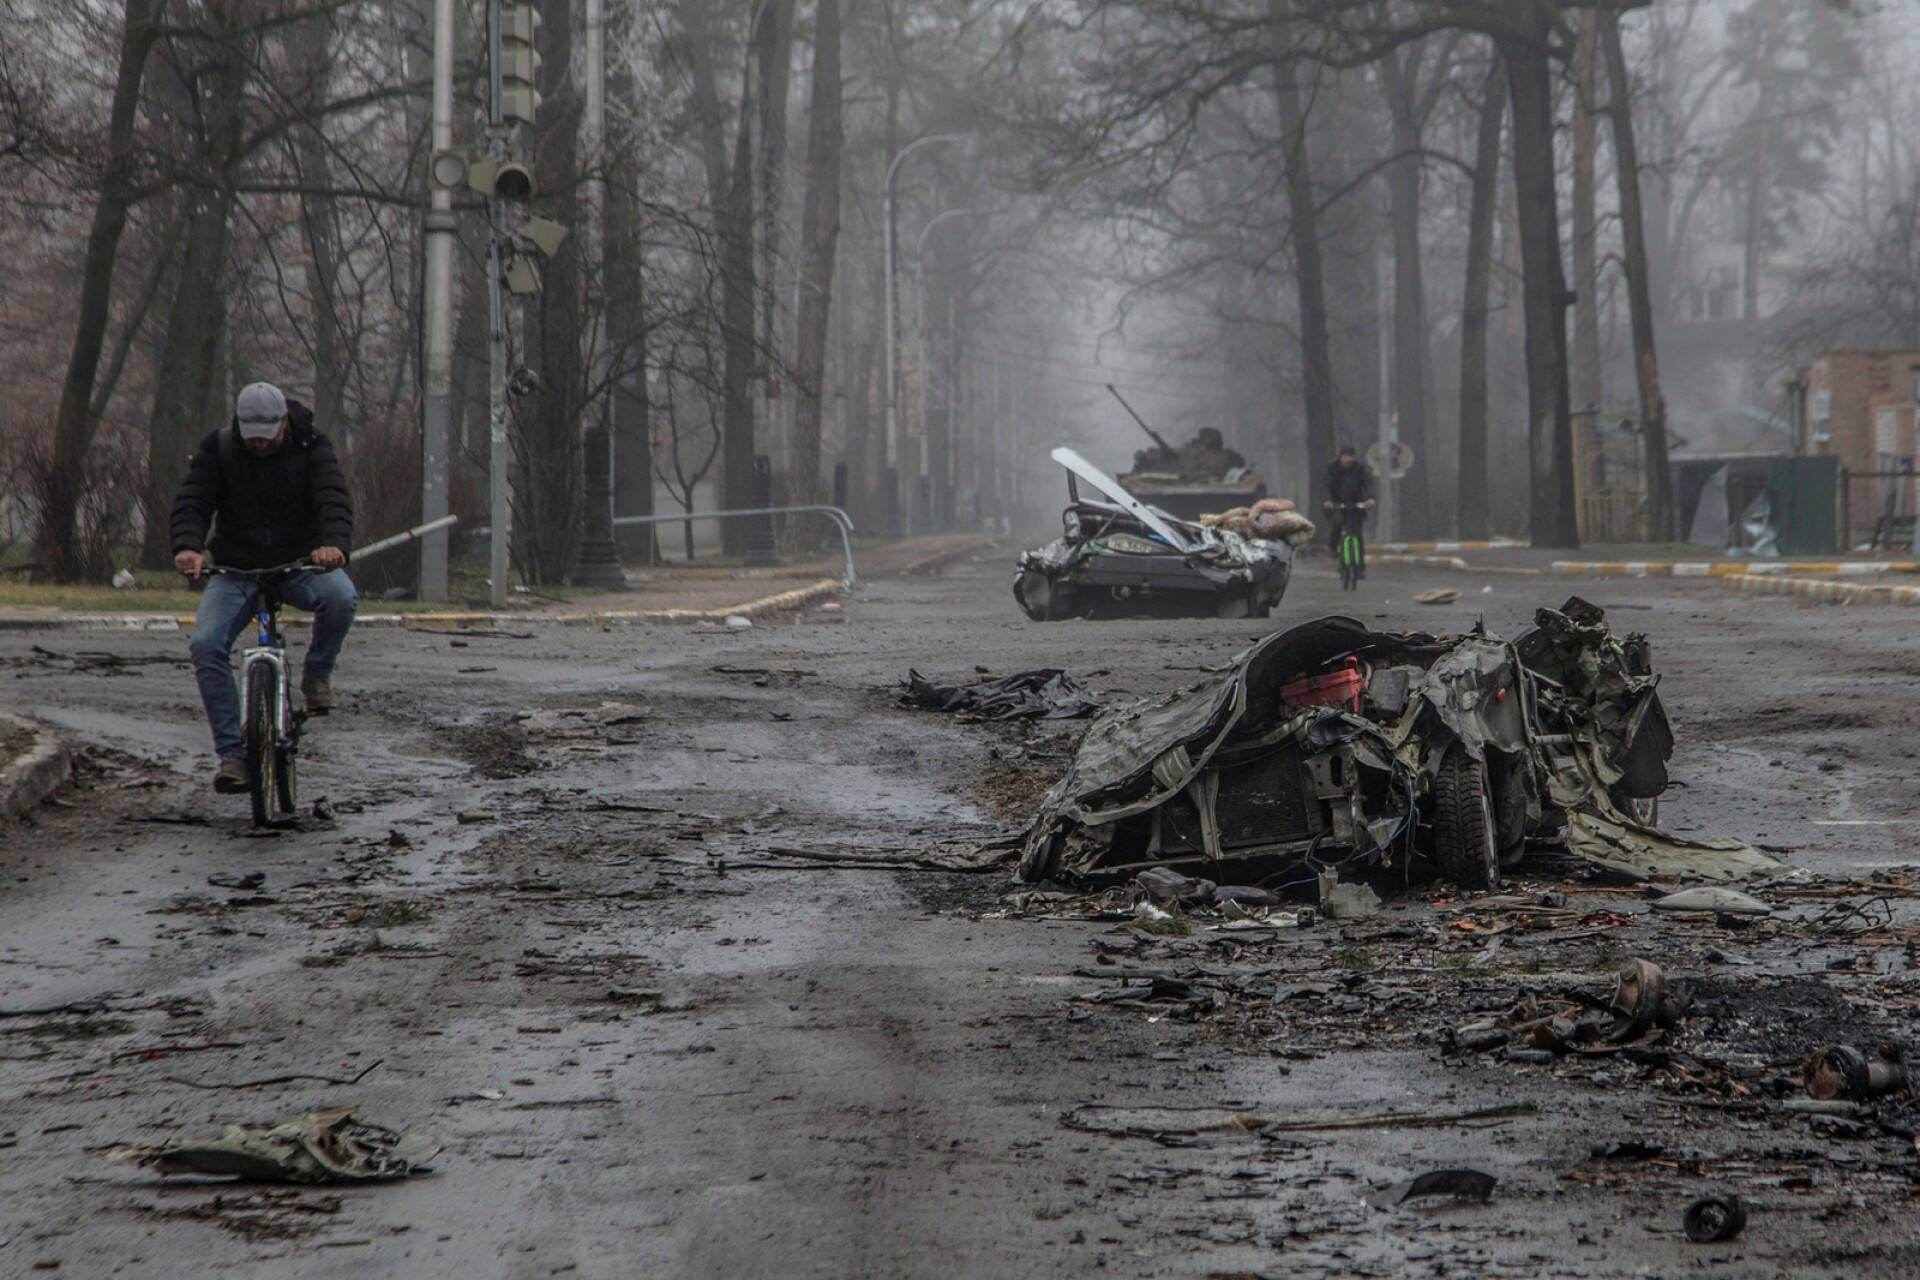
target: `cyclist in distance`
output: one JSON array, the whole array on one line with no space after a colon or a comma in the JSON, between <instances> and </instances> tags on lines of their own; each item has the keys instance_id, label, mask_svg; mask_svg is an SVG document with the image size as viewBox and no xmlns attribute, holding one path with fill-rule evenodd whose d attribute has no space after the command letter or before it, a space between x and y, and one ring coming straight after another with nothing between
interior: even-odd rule
<instances>
[{"instance_id":1,"label":"cyclist in distance","mask_svg":"<svg viewBox=\"0 0 1920 1280\"><path fill-rule=\"evenodd\" d=\"M1337 562L1342 536L1347 531L1349 518L1353 520L1353 533L1360 534L1359 514L1350 509L1370 510L1375 504L1373 479L1367 467L1360 462L1352 444L1342 444L1336 458L1328 463L1325 471L1323 509L1329 513L1329 547ZM1360 576L1364 577L1364 551L1361 558Z\"/></svg>"},{"instance_id":2,"label":"cyclist in distance","mask_svg":"<svg viewBox=\"0 0 1920 1280\"><path fill-rule=\"evenodd\" d=\"M326 713L335 705L329 679L358 607L357 591L345 571L352 543L352 509L344 472L331 442L315 427L311 410L270 383L249 384L238 396L233 421L202 439L171 508L170 533L176 569L191 578L203 578L209 563L243 569L262 569L307 558L314 568L288 577L278 588L284 601L315 616L301 686L308 713ZM219 763L213 782L216 792L242 793L248 790L238 695L232 671L231 648L253 617L254 591L245 579L212 575L200 602L189 649Z\"/></svg>"}]
</instances>

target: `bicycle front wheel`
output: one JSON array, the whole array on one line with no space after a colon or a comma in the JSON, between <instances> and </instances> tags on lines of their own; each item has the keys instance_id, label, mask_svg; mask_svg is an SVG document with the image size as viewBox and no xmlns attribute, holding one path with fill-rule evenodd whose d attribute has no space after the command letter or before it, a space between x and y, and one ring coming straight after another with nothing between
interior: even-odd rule
<instances>
[{"instance_id":1,"label":"bicycle front wheel","mask_svg":"<svg viewBox=\"0 0 1920 1280\"><path fill-rule=\"evenodd\" d=\"M270 664L260 663L248 683L248 704L246 708L245 735L246 760L253 819L256 826L270 825L278 780L280 754L275 711L278 698L278 674Z\"/></svg>"}]
</instances>

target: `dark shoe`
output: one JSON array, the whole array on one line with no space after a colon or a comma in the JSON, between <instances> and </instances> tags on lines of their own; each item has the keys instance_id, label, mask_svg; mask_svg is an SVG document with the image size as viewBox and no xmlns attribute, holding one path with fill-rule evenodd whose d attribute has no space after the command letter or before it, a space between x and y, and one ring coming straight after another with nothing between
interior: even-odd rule
<instances>
[{"instance_id":1,"label":"dark shoe","mask_svg":"<svg viewBox=\"0 0 1920 1280\"><path fill-rule=\"evenodd\" d=\"M216 792L224 794L234 794L248 792L250 784L246 763L241 757L222 757L213 779L213 786Z\"/></svg>"},{"instance_id":2,"label":"dark shoe","mask_svg":"<svg viewBox=\"0 0 1920 1280\"><path fill-rule=\"evenodd\" d=\"M331 711L335 705L329 679L308 673L303 676L302 691L307 713L313 715L324 715Z\"/></svg>"}]
</instances>

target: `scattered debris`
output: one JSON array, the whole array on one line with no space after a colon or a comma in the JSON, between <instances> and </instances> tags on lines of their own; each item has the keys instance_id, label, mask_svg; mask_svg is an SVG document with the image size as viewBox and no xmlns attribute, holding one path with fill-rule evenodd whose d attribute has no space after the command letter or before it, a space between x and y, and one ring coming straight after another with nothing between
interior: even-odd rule
<instances>
[{"instance_id":1,"label":"scattered debris","mask_svg":"<svg viewBox=\"0 0 1920 1280\"><path fill-rule=\"evenodd\" d=\"M1504 1028L1525 1047L1555 1053L1607 1054L1654 1043L1684 1018L1689 1002L1685 994L1667 991L1664 970L1642 958L1625 963L1617 973L1612 996L1605 1001L1576 993L1577 1002L1547 1014L1533 1000L1524 1000L1510 1012ZM1506 1041L1493 1039L1490 1033L1476 1034L1469 1043L1466 1033L1482 1031L1476 1027L1454 1031L1453 1042L1465 1052L1497 1047Z\"/></svg>"},{"instance_id":2,"label":"scattered debris","mask_svg":"<svg viewBox=\"0 0 1920 1280\"><path fill-rule=\"evenodd\" d=\"M1444 605L1453 603L1458 600L1460 593L1456 588L1434 588L1418 592L1413 597L1414 602L1423 605Z\"/></svg>"},{"instance_id":3,"label":"scattered debris","mask_svg":"<svg viewBox=\"0 0 1920 1280\"><path fill-rule=\"evenodd\" d=\"M473 825L490 823L496 821L496 815L488 810L473 809L460 811L456 815L456 821L458 825Z\"/></svg>"},{"instance_id":4,"label":"scattered debris","mask_svg":"<svg viewBox=\"0 0 1920 1280\"><path fill-rule=\"evenodd\" d=\"M1699 1198L1688 1206L1683 1217L1683 1229L1688 1239L1696 1243L1717 1243L1732 1240L1740 1234L1746 1224L1747 1216L1745 1207L1735 1195L1726 1193Z\"/></svg>"},{"instance_id":5,"label":"scattered debris","mask_svg":"<svg viewBox=\"0 0 1920 1280\"><path fill-rule=\"evenodd\" d=\"M1809 1098L1819 1100L1846 1099L1861 1100L1907 1088L1907 1073L1898 1046L1889 1043L1878 1046L1871 1057L1848 1045L1834 1044L1815 1050L1803 1063L1803 1078Z\"/></svg>"},{"instance_id":6,"label":"scattered debris","mask_svg":"<svg viewBox=\"0 0 1920 1280\"><path fill-rule=\"evenodd\" d=\"M751 629L754 625L752 619L745 615L737 614L727 615L724 621L724 625L727 630L733 631Z\"/></svg>"},{"instance_id":7,"label":"scattered debris","mask_svg":"<svg viewBox=\"0 0 1920 1280\"><path fill-rule=\"evenodd\" d=\"M1088 1104L1063 1114L1062 1124L1073 1129L1116 1136L1136 1136L1154 1138L1189 1137L1207 1134L1251 1134L1321 1130L1419 1128L1509 1119L1536 1114L1538 1108L1530 1102L1459 1111L1357 1113L1330 1111L1266 1114L1249 1110L1214 1107L1193 1108Z\"/></svg>"},{"instance_id":8,"label":"scattered debris","mask_svg":"<svg viewBox=\"0 0 1920 1280\"><path fill-rule=\"evenodd\" d=\"M1700 886L1667 894L1654 900L1651 904L1654 910L1685 912L1708 912L1718 914L1765 916L1773 913L1770 905L1748 894L1722 886Z\"/></svg>"},{"instance_id":9,"label":"scattered debris","mask_svg":"<svg viewBox=\"0 0 1920 1280\"><path fill-rule=\"evenodd\" d=\"M214 1082L196 1081L170 1076L162 1078L168 1082L204 1090L240 1090L292 1083L315 1082L339 1086L357 1085L383 1063L377 1059L354 1076L345 1078L316 1074L298 1073L228 1082Z\"/></svg>"},{"instance_id":10,"label":"scattered debris","mask_svg":"<svg viewBox=\"0 0 1920 1280\"><path fill-rule=\"evenodd\" d=\"M428 1163L440 1150L439 1144L417 1131L400 1132L358 1120L350 1107L312 1113L275 1126L229 1125L219 1139L118 1146L106 1152L107 1159L148 1167L164 1175L232 1176L240 1180L308 1184L390 1181L430 1172Z\"/></svg>"},{"instance_id":11,"label":"scattered debris","mask_svg":"<svg viewBox=\"0 0 1920 1280\"><path fill-rule=\"evenodd\" d=\"M1216 886L1212 881L1184 875L1169 868L1152 866L1135 877L1135 882L1153 901L1187 904L1213 901Z\"/></svg>"},{"instance_id":12,"label":"scattered debris","mask_svg":"<svg viewBox=\"0 0 1920 1280\"><path fill-rule=\"evenodd\" d=\"M156 1205L135 1205L136 1210L154 1220L195 1221L214 1225L252 1242L297 1240L315 1233L340 1211L344 1203L340 1196L315 1196L289 1189L260 1189L244 1195L217 1195L201 1202L171 1207Z\"/></svg>"},{"instance_id":13,"label":"scattered debris","mask_svg":"<svg viewBox=\"0 0 1920 1280\"><path fill-rule=\"evenodd\" d=\"M1495 1176L1468 1167L1430 1171L1383 1189L1369 1199L1376 1209L1394 1207L1412 1199L1433 1196L1451 1196L1457 1199L1486 1203L1490 1198L1498 1180Z\"/></svg>"},{"instance_id":14,"label":"scattered debris","mask_svg":"<svg viewBox=\"0 0 1920 1280\"><path fill-rule=\"evenodd\" d=\"M1370 886L1360 883L1340 882L1332 870L1321 872L1318 880L1321 910L1331 919L1356 920L1369 918L1378 914L1381 906L1381 898Z\"/></svg>"},{"instance_id":15,"label":"scattered debris","mask_svg":"<svg viewBox=\"0 0 1920 1280\"><path fill-rule=\"evenodd\" d=\"M263 871L254 871L243 874L219 873L207 876L207 882L210 886L241 890L255 890L263 887L267 878Z\"/></svg>"},{"instance_id":16,"label":"scattered debris","mask_svg":"<svg viewBox=\"0 0 1920 1280\"><path fill-rule=\"evenodd\" d=\"M964 685L936 685L912 669L901 683L900 705L946 712L957 712L988 720L1037 719L1068 719L1089 716L1100 710L1100 700L1064 670L1046 667Z\"/></svg>"}]
</instances>

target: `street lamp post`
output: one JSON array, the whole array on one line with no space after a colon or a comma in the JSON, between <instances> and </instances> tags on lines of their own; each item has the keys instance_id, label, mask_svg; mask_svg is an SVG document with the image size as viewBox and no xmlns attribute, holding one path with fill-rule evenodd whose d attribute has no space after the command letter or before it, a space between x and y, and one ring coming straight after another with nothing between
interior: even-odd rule
<instances>
[{"instance_id":1,"label":"street lamp post","mask_svg":"<svg viewBox=\"0 0 1920 1280\"><path fill-rule=\"evenodd\" d=\"M886 467L895 476L894 495L898 512L900 482L900 455L896 406L897 384L894 302L895 286L894 261L894 181L901 163L916 150L926 145L963 141L966 135L955 133L925 135L908 144L895 155L888 168L883 186L884 326L885 371L886 383L883 400ZM911 531L910 519L907 529L893 532Z\"/></svg>"},{"instance_id":2,"label":"street lamp post","mask_svg":"<svg viewBox=\"0 0 1920 1280\"><path fill-rule=\"evenodd\" d=\"M923 398L927 395L929 359L927 355L929 326L926 319L925 255L929 235L940 226L956 218L970 215L975 211L970 208L955 208L940 212L924 226L916 242L914 261L916 306L919 333L917 345ZM944 412L947 485L953 484L953 453L957 430L955 418L956 398L951 391L958 374L957 362L949 359L947 403ZM915 463L912 468L914 492L917 496L929 478L929 437L923 433L915 450ZM945 498L929 489L930 524L937 523ZM948 334L949 351L953 350L953 307L949 289Z\"/></svg>"}]
</instances>

